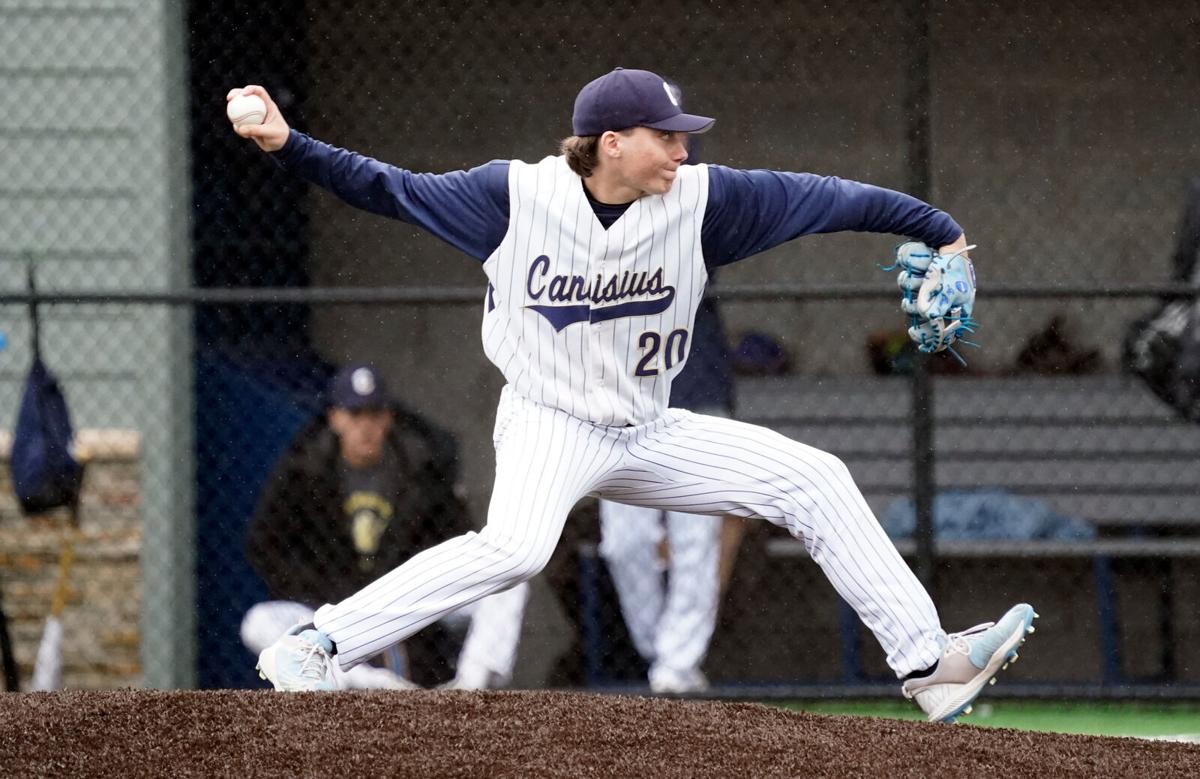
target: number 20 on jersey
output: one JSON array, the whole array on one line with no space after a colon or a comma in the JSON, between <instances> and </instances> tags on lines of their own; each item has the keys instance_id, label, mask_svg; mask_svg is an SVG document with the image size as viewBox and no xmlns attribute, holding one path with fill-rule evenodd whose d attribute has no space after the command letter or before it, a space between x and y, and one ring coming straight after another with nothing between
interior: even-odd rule
<instances>
[{"instance_id":1,"label":"number 20 on jersey","mask_svg":"<svg viewBox=\"0 0 1200 779\"><path fill-rule=\"evenodd\" d=\"M668 334L665 339L656 331L644 331L638 339L638 345L644 354L637 364L634 375L640 377L658 376L662 370L669 370L677 364L683 361L687 353L688 330L684 329L677 329ZM664 365L660 370L658 358L661 352Z\"/></svg>"}]
</instances>

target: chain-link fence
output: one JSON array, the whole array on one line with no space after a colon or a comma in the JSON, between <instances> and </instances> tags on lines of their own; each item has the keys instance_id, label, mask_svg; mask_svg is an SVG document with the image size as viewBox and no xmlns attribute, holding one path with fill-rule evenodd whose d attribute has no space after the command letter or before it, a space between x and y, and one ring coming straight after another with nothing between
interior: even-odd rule
<instances>
[{"instance_id":1,"label":"chain-link fence","mask_svg":"<svg viewBox=\"0 0 1200 779\"><path fill-rule=\"evenodd\" d=\"M251 82L266 85L295 129L413 170L451 171L498 158L535 160L555 151L579 85L617 65L651 68L680 82L688 108L719 118L696 152L703 162L834 174L903 190L920 185L979 242L981 349L935 362L928 414L912 401L912 358L884 274L891 243L881 236L807 237L723 270L717 291L738 366L736 415L833 452L846 461L873 509L914 566L926 565L912 495L914 451L925 434L933 441L935 556L929 582L950 630L994 618L1012 601L1031 598L1044 613L1035 657L1020 679L1047 688L1193 683L1191 590L1196 584L1199 432L1122 369L1122 344L1134 320L1157 309L1162 285L1187 280L1174 256L1189 181L1200 169L1196 103L1182 98L1200 77L1194 3L1149 8L873 2L839 14L818 4L666 5L615 2L572 14L538 3L337 4L287 12L225 0L180 8L171 3L0 3L0 250L5 300L0 306L0 426L11 430L34 351L25 290L29 266L40 290L41 350L67 396L85 469L81 512L24 518L7 487L0 502L0 588L21 674L27 685L47 614L61 600L65 686L258 685L241 626L250 607L278 595L245 554L251 520L286 446L322 411L328 378L342 363L373 362L405 408L456 439L456 499L474 527L484 522L492 481L491 427L502 378L477 347L484 278L470 260L412 227L354 211L292 177L230 130L222 109L226 90ZM720 521L716 626L701 669L715 692L751 689L861 691L888 677L881 654L796 541L763 522ZM522 686L643 685L653 664L625 617L602 547L595 505L582 503L528 602L513 683ZM399 661L430 684L451 674L465 636L459 623ZM913 115L926 88L928 165L914 169ZM646 582L670 593L670 552L664 545ZM148 112L115 115L114 93L144 93ZM308 545L309 526L278 542L281 555ZM36 95L52 95L53 121L27 107ZM372 535L347 519L340 532L349 545Z\"/></svg>"}]
</instances>

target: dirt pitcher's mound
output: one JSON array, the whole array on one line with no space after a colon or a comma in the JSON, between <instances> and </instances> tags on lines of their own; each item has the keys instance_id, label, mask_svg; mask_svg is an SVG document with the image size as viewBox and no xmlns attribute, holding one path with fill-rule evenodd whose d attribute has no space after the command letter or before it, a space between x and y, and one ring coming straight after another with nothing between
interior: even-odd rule
<instances>
[{"instance_id":1,"label":"dirt pitcher's mound","mask_svg":"<svg viewBox=\"0 0 1200 779\"><path fill-rule=\"evenodd\" d=\"M1200 775L1200 747L1126 739L1068 736L789 712L755 704L701 702L550 692L365 692L326 694L283 694L261 691L167 692L163 691L0 694L0 773L6 776L313 776L358 779L369 776L440 777L821 777L1038 776L1182 777Z\"/></svg>"}]
</instances>

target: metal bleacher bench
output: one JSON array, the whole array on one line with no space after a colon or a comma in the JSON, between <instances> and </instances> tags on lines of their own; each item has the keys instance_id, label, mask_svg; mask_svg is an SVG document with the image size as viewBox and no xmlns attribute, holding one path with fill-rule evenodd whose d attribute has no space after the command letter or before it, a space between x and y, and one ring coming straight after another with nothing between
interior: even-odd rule
<instances>
[{"instance_id":1,"label":"metal bleacher bench","mask_svg":"<svg viewBox=\"0 0 1200 779\"><path fill-rule=\"evenodd\" d=\"M938 489L1004 488L1012 493L1045 499L1059 512L1091 521L1100 528L1174 527L1200 530L1200 426L1183 421L1139 383L1121 376L1054 377L1020 377L1006 378L935 378L933 419ZM893 501L911 495L912 419L908 378L852 378L789 377L738 381L738 417L842 457L877 515Z\"/></svg>"},{"instance_id":2,"label":"metal bleacher bench","mask_svg":"<svg viewBox=\"0 0 1200 779\"><path fill-rule=\"evenodd\" d=\"M1103 644L1111 661L1104 671L1105 682L1120 682L1118 631L1109 563L1112 558L1200 558L1200 426L1184 421L1135 379L1119 375L1059 377L1027 376L997 378L935 377L932 412L936 486L939 491L995 488L1048 502L1058 513L1090 521L1098 530L1097 538L1079 541L1023 540L959 540L936 542L936 558L1092 558ZM739 378L737 416L841 457L878 517L897 499L911 497L913 475L911 386L909 377L797 377ZM801 543L782 537L769 542L768 554L778 557L805 555ZM914 542L905 539L896 544L903 554L912 555Z\"/></svg>"}]
</instances>

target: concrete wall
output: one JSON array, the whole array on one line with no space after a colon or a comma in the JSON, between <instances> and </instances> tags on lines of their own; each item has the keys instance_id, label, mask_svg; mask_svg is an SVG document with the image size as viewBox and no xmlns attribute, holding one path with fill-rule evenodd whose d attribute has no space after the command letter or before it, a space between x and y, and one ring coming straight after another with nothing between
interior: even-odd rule
<instances>
[{"instance_id":1,"label":"concrete wall","mask_svg":"<svg viewBox=\"0 0 1200 779\"><path fill-rule=\"evenodd\" d=\"M907 185L903 113L907 51L916 28L897 3L879 1L840 6L812 3L660 4L617 2L589 6L586 15L533 2L406 4L385 11L360 0L310 5L311 88L306 129L322 139L416 170L446 171L498 158L538 159L568 133L572 99L581 84L617 65L652 68L681 82L690 108L719 117L715 130L703 139L703 159L726 164L835 174L900 189ZM1026 338L1058 310L1068 312L1086 346L1099 346L1113 366L1124 325L1149 303L987 300L989 284L1057 285L1165 280L1186 178L1200 171L1200 105L1192 98L1200 76L1200 15L1194 2L1076 4L932 2L932 201L956 216L978 248L984 350L970 353L978 370L1005 371ZM455 430L464 441L477 510L482 513L491 484L490 427L501 376L481 355L478 308L429 306L400 309L338 307L319 310L314 322L318 345L331 359L370 358L380 363L407 402ZM312 192L313 283L355 285L478 285L482 297L484 278L473 261L406 225L354 212L324 193ZM793 352L802 374L861 374L869 371L864 346L868 332L902 325L893 304L782 302L727 305L732 334L754 327L775 332ZM890 283L875 267L891 254L892 237L839 235L805 238L724 271L722 283Z\"/></svg>"},{"instance_id":2,"label":"concrete wall","mask_svg":"<svg viewBox=\"0 0 1200 779\"><path fill-rule=\"evenodd\" d=\"M167 290L187 285L189 201L181 6L172 0L150 2L66 0L58 3L0 3L0 290L24 290L26 262L34 261L39 289L48 292L79 290ZM148 553L141 558L144 592L142 659L146 685L166 687L189 685L192 669L190 336L189 317L166 308L60 305L41 309L43 359L60 378L77 427L123 427L143 435L142 510ZM0 306L0 328L8 337L8 349L0 353L0 421L11 426L31 356L29 317L24 306Z\"/></svg>"}]
</instances>

